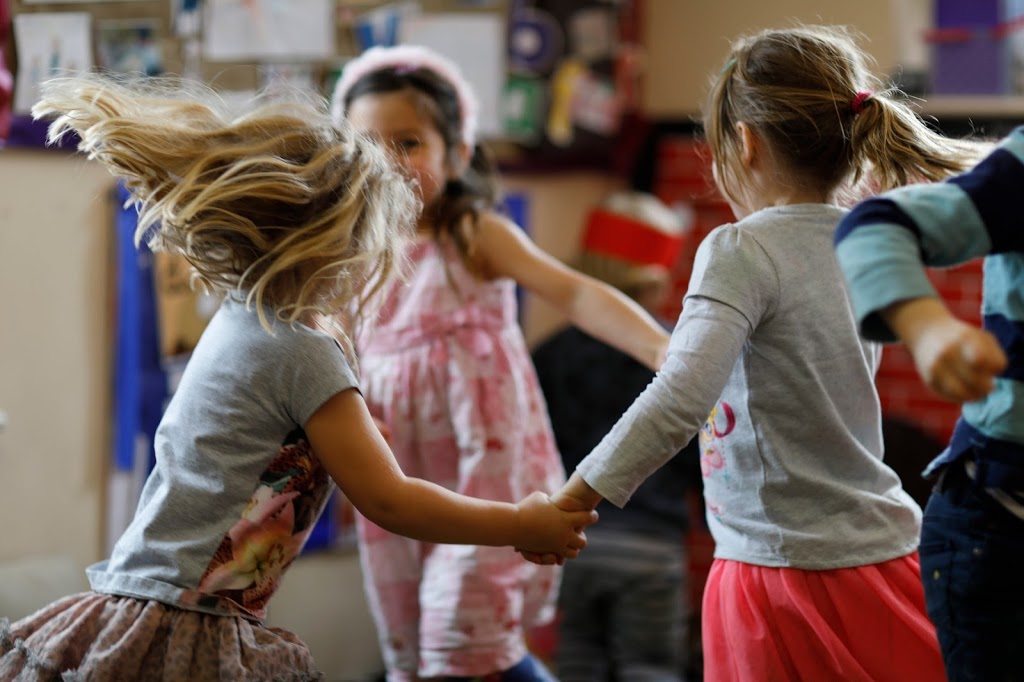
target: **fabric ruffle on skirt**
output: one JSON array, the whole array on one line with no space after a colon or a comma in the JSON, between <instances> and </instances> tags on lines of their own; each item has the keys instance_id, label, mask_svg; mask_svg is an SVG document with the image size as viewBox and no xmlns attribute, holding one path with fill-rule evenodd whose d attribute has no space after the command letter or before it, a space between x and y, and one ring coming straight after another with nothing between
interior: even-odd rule
<instances>
[{"instance_id":1,"label":"fabric ruffle on skirt","mask_svg":"<svg viewBox=\"0 0 1024 682\"><path fill-rule=\"evenodd\" d=\"M946 677L934 627L927 618L917 553L876 564L829 570L807 570L763 567L716 558L707 580L703 601L702 628L705 680L716 682L747 682L751 680L841 680L845 682L945 682Z\"/></svg>"},{"instance_id":2,"label":"fabric ruffle on skirt","mask_svg":"<svg viewBox=\"0 0 1024 682\"><path fill-rule=\"evenodd\" d=\"M219 616L179 609L158 602L88 592L66 597L13 624L0 618L0 680L17 682L61 680L73 682L89 680L117 681L220 680L293 682L323 679L307 647L294 635L279 628L269 628L242 618Z\"/></svg>"}]
</instances>

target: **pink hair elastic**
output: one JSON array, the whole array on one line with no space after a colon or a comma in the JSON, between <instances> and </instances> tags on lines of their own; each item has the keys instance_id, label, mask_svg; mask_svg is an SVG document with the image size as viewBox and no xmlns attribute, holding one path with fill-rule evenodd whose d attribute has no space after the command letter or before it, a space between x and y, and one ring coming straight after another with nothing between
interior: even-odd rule
<instances>
[{"instance_id":1,"label":"pink hair elastic","mask_svg":"<svg viewBox=\"0 0 1024 682\"><path fill-rule=\"evenodd\" d=\"M373 47L346 63L334 91L332 99L332 115L337 119L344 117L344 104L347 93L360 79L375 71L392 68L401 74L420 69L430 70L448 82L454 89L458 98L462 118L461 125L462 140L471 147L475 144L478 122L478 102L475 94L458 67L454 62L432 50L421 46L401 45L392 47Z\"/></svg>"},{"instance_id":2,"label":"pink hair elastic","mask_svg":"<svg viewBox=\"0 0 1024 682\"><path fill-rule=\"evenodd\" d=\"M860 114L864 109L864 105L869 98L873 96L873 92L861 91L856 94L851 103L852 110L855 116Z\"/></svg>"}]
</instances>

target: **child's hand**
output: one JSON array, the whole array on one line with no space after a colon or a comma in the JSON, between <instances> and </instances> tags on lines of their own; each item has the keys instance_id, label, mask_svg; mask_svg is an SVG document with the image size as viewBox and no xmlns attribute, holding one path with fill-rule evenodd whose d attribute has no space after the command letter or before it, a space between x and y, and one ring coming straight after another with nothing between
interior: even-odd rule
<instances>
[{"instance_id":1,"label":"child's hand","mask_svg":"<svg viewBox=\"0 0 1024 682\"><path fill-rule=\"evenodd\" d=\"M516 545L517 551L550 559L536 563L561 563L566 558L575 558L586 545L586 539L583 528L597 520L597 513L589 510L565 511L557 507L548 496L539 492L535 492L517 504L519 512L522 541Z\"/></svg>"},{"instance_id":2,"label":"child's hand","mask_svg":"<svg viewBox=\"0 0 1024 682\"><path fill-rule=\"evenodd\" d=\"M967 402L980 399L994 389L994 378L1006 368L1007 358L995 337L988 332L963 322L951 315L942 303L935 299L916 299L895 305L886 310L886 319L905 343L913 356L918 370L926 384L939 395L956 402Z\"/></svg>"},{"instance_id":3,"label":"child's hand","mask_svg":"<svg viewBox=\"0 0 1024 682\"><path fill-rule=\"evenodd\" d=\"M956 402L967 402L981 399L994 389L994 378L1005 369L1008 360L995 337L988 332L953 318L949 320L930 327L918 337L917 342L910 348L919 372L928 386L942 396Z\"/></svg>"},{"instance_id":4,"label":"child's hand","mask_svg":"<svg viewBox=\"0 0 1024 682\"><path fill-rule=\"evenodd\" d=\"M567 483L550 499L559 509L570 512L587 511L593 510L602 498L575 471ZM564 557L552 554L545 554L531 551L521 548L516 549L526 560L543 565L564 564ZM582 532L582 528L577 529Z\"/></svg>"}]
</instances>

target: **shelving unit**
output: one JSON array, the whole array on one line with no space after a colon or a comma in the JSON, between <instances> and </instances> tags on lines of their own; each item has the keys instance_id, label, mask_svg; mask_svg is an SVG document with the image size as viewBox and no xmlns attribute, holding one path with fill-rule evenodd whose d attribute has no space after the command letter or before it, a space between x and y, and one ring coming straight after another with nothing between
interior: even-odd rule
<instances>
[{"instance_id":1,"label":"shelving unit","mask_svg":"<svg viewBox=\"0 0 1024 682\"><path fill-rule=\"evenodd\" d=\"M1018 119L1024 123L1024 96L1013 96L991 95L986 96L968 95L938 95L928 97L919 102L920 112L924 115L940 118L971 118L1009 120Z\"/></svg>"}]
</instances>

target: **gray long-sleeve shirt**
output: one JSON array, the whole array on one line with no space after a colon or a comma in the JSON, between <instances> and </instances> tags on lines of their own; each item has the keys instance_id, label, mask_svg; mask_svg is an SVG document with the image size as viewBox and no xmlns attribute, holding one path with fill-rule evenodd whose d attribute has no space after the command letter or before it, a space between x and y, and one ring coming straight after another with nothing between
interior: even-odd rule
<instances>
[{"instance_id":1,"label":"gray long-sleeve shirt","mask_svg":"<svg viewBox=\"0 0 1024 682\"><path fill-rule=\"evenodd\" d=\"M577 470L586 482L612 503L623 507L637 486L699 432L709 525L716 542L716 557L767 566L827 569L876 563L905 555L917 549L921 510L902 489L898 476L882 461L881 416L874 380L881 349L861 340L833 250L833 230L845 212L829 205L804 204L769 208L712 232L699 247L684 307L670 343L668 359L651 384Z\"/></svg>"}]
</instances>

